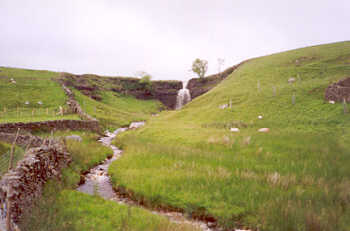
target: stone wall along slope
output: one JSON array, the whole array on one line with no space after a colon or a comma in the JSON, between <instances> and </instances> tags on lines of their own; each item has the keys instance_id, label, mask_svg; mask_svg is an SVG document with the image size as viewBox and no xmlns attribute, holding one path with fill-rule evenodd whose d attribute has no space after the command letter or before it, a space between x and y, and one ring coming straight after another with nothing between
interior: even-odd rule
<instances>
[{"instance_id":1,"label":"stone wall along slope","mask_svg":"<svg viewBox=\"0 0 350 231\"><path fill-rule=\"evenodd\" d=\"M35 199L39 197L41 194L43 186L50 178L59 176L62 168L68 165L71 161L71 156L59 142L52 140L50 145L44 145L40 147L30 149L25 155L24 159L18 162L16 169L11 170L3 176L0 182L0 226L4 227L4 222L6 225L6 217L10 209L11 221L15 224L19 220L25 209L30 208L33 204ZM8 207L8 202L11 207Z\"/></svg>"}]
</instances>

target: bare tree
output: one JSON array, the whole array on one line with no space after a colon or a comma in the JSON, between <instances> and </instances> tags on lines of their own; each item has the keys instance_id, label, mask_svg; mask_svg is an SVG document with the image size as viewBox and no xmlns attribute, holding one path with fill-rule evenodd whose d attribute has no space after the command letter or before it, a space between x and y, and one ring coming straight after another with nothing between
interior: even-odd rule
<instances>
[{"instance_id":1,"label":"bare tree","mask_svg":"<svg viewBox=\"0 0 350 231\"><path fill-rule=\"evenodd\" d=\"M217 59L218 63L218 73L221 73L221 69L224 65L225 61L223 58L219 58Z\"/></svg>"}]
</instances>

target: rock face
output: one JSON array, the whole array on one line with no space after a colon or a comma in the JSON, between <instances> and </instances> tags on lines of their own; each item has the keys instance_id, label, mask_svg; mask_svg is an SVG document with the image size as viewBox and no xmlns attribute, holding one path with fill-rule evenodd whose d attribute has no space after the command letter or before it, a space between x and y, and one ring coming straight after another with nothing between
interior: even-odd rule
<instances>
[{"instance_id":1,"label":"rock face","mask_svg":"<svg viewBox=\"0 0 350 231\"><path fill-rule=\"evenodd\" d=\"M69 164L71 160L71 156L70 155L59 142L52 140L50 146L46 145L36 148L30 149L25 155L24 159L18 162L17 167L13 170L11 170L3 176L0 182L0 214L2 215L0 218L0 227L3 226L6 216L8 210L10 210L11 218L12 222L15 223L19 220L24 210L30 208L33 204L34 200L40 196L43 186L50 178L59 176L61 169ZM8 207L8 202L11 206Z\"/></svg>"},{"instance_id":2,"label":"rock face","mask_svg":"<svg viewBox=\"0 0 350 231\"><path fill-rule=\"evenodd\" d=\"M128 90L128 94L130 94L134 96L138 99L146 100L155 99L159 100L160 101L169 109L175 109L176 103L177 94L180 89L182 89L182 82L178 81L152 81L152 89L150 90L146 90L141 86L142 87L137 87L133 89ZM137 82L139 81L137 78ZM133 83L137 85L135 82Z\"/></svg>"},{"instance_id":3,"label":"rock face","mask_svg":"<svg viewBox=\"0 0 350 231\"><path fill-rule=\"evenodd\" d=\"M175 108L177 92L182 88L182 82L178 81L152 81L152 87L150 88L145 87L146 84L140 83L140 79L136 78L122 77L103 77L95 75L75 75L67 73L63 73L61 76L60 82L67 86L73 87L93 99L97 100L101 100L100 91L107 90L116 92L122 94L131 95L139 99L145 100L156 99L162 102L167 108L171 109Z\"/></svg>"},{"instance_id":4,"label":"rock face","mask_svg":"<svg viewBox=\"0 0 350 231\"><path fill-rule=\"evenodd\" d=\"M350 77L348 77L344 79L332 84L326 89L325 94L325 99L328 101L343 102L344 98L346 101L346 102L350 102Z\"/></svg>"},{"instance_id":5,"label":"rock face","mask_svg":"<svg viewBox=\"0 0 350 231\"><path fill-rule=\"evenodd\" d=\"M189 80L187 87L190 91L190 92L192 99L193 99L207 92L213 88L218 84L224 79L226 78L232 73L240 66L249 61L250 60L246 60L234 66L233 66L218 74L211 75L206 77L202 79L196 78Z\"/></svg>"},{"instance_id":6,"label":"rock face","mask_svg":"<svg viewBox=\"0 0 350 231\"><path fill-rule=\"evenodd\" d=\"M183 88L182 87L182 82L178 81L155 81L154 84L154 97L159 100L170 109L175 109L176 105L176 100L178 91Z\"/></svg>"}]
</instances>

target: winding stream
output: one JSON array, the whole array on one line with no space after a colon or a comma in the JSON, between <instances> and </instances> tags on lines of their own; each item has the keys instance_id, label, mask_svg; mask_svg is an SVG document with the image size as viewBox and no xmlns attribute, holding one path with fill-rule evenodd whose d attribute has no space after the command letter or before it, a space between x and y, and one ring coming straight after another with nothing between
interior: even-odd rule
<instances>
[{"instance_id":1,"label":"winding stream","mask_svg":"<svg viewBox=\"0 0 350 231\"><path fill-rule=\"evenodd\" d=\"M116 160L120 158L122 154L122 150L111 144L112 140L116 137L116 135L129 129L137 128L142 126L146 123L142 122L134 122L127 128L120 128L116 130L112 133L106 131L106 136L101 138L99 141L104 145L110 147L113 151L113 158L107 159L101 164L91 169L90 169L89 173L85 175L85 182L77 188L78 191L93 195L97 193L103 198L107 200L111 200L121 204L125 204L131 206L138 206L135 202L127 198L123 198L117 195L114 190L112 186L110 178L108 175L108 169L111 163ZM143 207L155 214L167 217L171 222L178 223L185 223L190 224L205 231L215 230L208 227L211 225L203 222L186 218L183 213L175 212L156 211Z\"/></svg>"}]
</instances>

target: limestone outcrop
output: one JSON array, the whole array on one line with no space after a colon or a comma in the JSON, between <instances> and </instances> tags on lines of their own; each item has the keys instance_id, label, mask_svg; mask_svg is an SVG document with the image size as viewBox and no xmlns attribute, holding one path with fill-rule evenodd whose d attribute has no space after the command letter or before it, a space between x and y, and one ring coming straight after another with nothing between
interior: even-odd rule
<instances>
[{"instance_id":1,"label":"limestone outcrop","mask_svg":"<svg viewBox=\"0 0 350 231\"><path fill-rule=\"evenodd\" d=\"M346 102L350 102L350 77L344 79L332 84L326 89L325 94L325 99L328 101L343 102L345 98L345 100Z\"/></svg>"}]
</instances>

